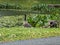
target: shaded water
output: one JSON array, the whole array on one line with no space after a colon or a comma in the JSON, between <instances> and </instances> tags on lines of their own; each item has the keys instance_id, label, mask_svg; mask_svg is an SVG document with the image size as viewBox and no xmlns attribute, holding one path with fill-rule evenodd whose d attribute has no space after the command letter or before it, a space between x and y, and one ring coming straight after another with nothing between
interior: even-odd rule
<instances>
[{"instance_id":1,"label":"shaded water","mask_svg":"<svg viewBox=\"0 0 60 45\"><path fill-rule=\"evenodd\" d=\"M45 14L47 13L42 13L38 11L33 11L21 10L0 10L0 16L5 16L9 15L8 16L16 15L20 15L31 14L29 13L34 14Z\"/></svg>"},{"instance_id":2,"label":"shaded water","mask_svg":"<svg viewBox=\"0 0 60 45\"><path fill-rule=\"evenodd\" d=\"M22 14L18 11L8 10L0 10L0 16L8 16L6 15L10 16L15 15L19 15Z\"/></svg>"}]
</instances>

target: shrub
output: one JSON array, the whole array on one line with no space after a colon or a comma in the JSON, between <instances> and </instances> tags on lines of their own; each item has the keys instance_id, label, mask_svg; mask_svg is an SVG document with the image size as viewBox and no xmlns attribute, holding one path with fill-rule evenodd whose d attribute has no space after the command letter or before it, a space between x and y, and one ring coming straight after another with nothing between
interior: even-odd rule
<instances>
[{"instance_id":1,"label":"shrub","mask_svg":"<svg viewBox=\"0 0 60 45\"><path fill-rule=\"evenodd\" d=\"M22 24L22 16L17 17L19 16L15 17L17 16L2 16L4 17L0 17L0 27L10 27L21 26Z\"/></svg>"},{"instance_id":2,"label":"shrub","mask_svg":"<svg viewBox=\"0 0 60 45\"><path fill-rule=\"evenodd\" d=\"M31 10L38 11L40 11L42 13L50 13L54 11L56 9L53 7L49 7L48 4L35 4L37 5L33 5L31 8Z\"/></svg>"},{"instance_id":3,"label":"shrub","mask_svg":"<svg viewBox=\"0 0 60 45\"><path fill-rule=\"evenodd\" d=\"M40 11L42 13L47 13L45 14L40 14L35 16L35 14L32 18L31 15L28 19L28 22L34 27L38 26L36 27L38 27L46 25L44 24L46 23L50 20L55 20L59 21L60 20L59 16L60 17L59 13L60 15L60 10L59 12L60 8L58 9L57 7L57 9L53 7L49 7L48 5L44 4L37 4L35 5L31 8L31 10L36 11ZM48 13L49 13L49 14L48 15Z\"/></svg>"},{"instance_id":4,"label":"shrub","mask_svg":"<svg viewBox=\"0 0 60 45\"><path fill-rule=\"evenodd\" d=\"M0 9L21 9L21 5L17 5L13 4L15 5L11 4L0 4Z\"/></svg>"},{"instance_id":5,"label":"shrub","mask_svg":"<svg viewBox=\"0 0 60 45\"><path fill-rule=\"evenodd\" d=\"M46 22L47 24L48 20L47 16L40 14L42 15L35 15L32 17L31 15L28 19L28 22L34 27L39 27L45 25Z\"/></svg>"}]
</instances>

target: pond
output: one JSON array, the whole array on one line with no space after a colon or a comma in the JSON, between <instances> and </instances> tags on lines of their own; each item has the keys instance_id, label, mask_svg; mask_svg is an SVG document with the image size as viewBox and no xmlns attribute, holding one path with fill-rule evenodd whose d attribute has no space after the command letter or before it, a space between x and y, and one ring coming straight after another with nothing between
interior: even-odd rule
<instances>
[{"instance_id":1,"label":"pond","mask_svg":"<svg viewBox=\"0 0 60 45\"><path fill-rule=\"evenodd\" d=\"M0 10L0 16L8 16L6 15L10 16L15 15L19 15L24 14L19 12L20 11L8 10Z\"/></svg>"}]
</instances>

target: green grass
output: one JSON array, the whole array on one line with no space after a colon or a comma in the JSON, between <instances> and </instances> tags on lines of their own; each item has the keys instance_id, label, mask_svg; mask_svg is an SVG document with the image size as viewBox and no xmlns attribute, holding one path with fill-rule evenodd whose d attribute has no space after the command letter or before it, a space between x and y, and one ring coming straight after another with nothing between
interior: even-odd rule
<instances>
[{"instance_id":1,"label":"green grass","mask_svg":"<svg viewBox=\"0 0 60 45\"><path fill-rule=\"evenodd\" d=\"M44 4L60 4L60 0L16 0L18 1L14 0L0 0L0 3L4 4L5 3L11 4L22 5L22 7L26 7L29 8L33 5L37 3Z\"/></svg>"},{"instance_id":2,"label":"green grass","mask_svg":"<svg viewBox=\"0 0 60 45\"><path fill-rule=\"evenodd\" d=\"M13 27L11 28L0 28L0 41L9 41L22 40L32 39L39 38L45 38L55 36L60 36L60 28L30 28L18 27Z\"/></svg>"}]
</instances>

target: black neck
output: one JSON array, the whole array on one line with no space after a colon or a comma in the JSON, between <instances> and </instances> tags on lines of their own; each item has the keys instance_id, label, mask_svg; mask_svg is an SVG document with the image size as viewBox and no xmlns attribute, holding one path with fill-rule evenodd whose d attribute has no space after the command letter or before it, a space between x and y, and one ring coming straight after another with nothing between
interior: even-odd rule
<instances>
[{"instance_id":1,"label":"black neck","mask_svg":"<svg viewBox=\"0 0 60 45\"><path fill-rule=\"evenodd\" d=\"M26 18L26 13L24 16L24 21L28 20Z\"/></svg>"}]
</instances>

